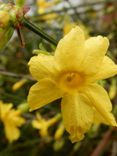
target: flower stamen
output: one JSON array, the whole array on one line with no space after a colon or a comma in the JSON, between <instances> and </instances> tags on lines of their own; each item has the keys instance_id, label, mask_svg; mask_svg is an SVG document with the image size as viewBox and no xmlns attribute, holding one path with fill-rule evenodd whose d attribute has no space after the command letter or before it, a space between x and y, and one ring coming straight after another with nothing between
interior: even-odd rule
<instances>
[{"instance_id":1,"label":"flower stamen","mask_svg":"<svg viewBox=\"0 0 117 156\"><path fill-rule=\"evenodd\" d=\"M81 73L76 72L72 71L68 72L65 72L60 74L59 77L59 81L58 81L60 85L63 89L68 91L72 89L72 90L76 89L74 90L78 89L81 85L83 85L85 79L83 74Z\"/></svg>"}]
</instances>

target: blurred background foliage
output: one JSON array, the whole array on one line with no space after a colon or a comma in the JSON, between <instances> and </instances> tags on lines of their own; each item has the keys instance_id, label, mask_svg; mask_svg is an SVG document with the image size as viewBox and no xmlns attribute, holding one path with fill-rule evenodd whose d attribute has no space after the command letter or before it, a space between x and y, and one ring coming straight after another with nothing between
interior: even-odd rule
<instances>
[{"instance_id":1,"label":"blurred background foliage","mask_svg":"<svg viewBox=\"0 0 117 156\"><path fill-rule=\"evenodd\" d=\"M48 105L43 108L33 112L29 112L27 102L27 97L29 89L35 82L31 76L30 76L27 64L31 57L36 54L43 51L53 52L56 48L54 46L32 32L22 27L22 34L25 45L23 48L16 32L14 34L9 43L0 52L0 100L4 102L5 104L12 103L14 107L11 109L19 110L21 114L20 115L25 119L25 123L20 126L20 137L11 142L5 134L5 120L0 120L0 156L47 156L79 156L117 156L117 129L113 128L103 125L94 125L88 133L85 138L85 139L80 142L73 144L69 140L67 132L65 132L61 117L60 110L59 100L55 101L55 105ZM27 15L27 18L38 26L39 26L47 33L57 40L58 40L70 31L72 27L76 25L80 25L83 29L87 38L92 35L103 35L108 37L110 41L110 45L108 55L117 63L117 0L76 0L72 1L68 0L36 0L32 1L24 0L15 0L21 5L24 3L30 6L31 8ZM99 82L108 92L113 104L113 112L117 118L117 77L114 77L107 80L104 80ZM4 2L8 3L7 0Z\"/></svg>"}]
</instances>

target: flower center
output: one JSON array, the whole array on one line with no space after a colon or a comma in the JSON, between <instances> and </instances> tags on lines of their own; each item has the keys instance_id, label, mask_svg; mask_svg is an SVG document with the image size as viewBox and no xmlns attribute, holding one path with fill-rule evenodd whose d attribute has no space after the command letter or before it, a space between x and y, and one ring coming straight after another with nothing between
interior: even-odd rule
<instances>
[{"instance_id":1,"label":"flower center","mask_svg":"<svg viewBox=\"0 0 117 156\"><path fill-rule=\"evenodd\" d=\"M82 73L74 72L65 72L61 74L60 73L59 79L59 83L61 88L63 88L63 89L68 91L71 90L75 90L79 88L83 85L85 79L83 74Z\"/></svg>"}]
</instances>

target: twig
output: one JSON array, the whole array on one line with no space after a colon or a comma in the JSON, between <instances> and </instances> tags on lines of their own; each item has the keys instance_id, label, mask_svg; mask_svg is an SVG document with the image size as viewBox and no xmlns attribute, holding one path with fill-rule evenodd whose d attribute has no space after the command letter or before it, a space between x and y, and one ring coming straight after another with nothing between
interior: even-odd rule
<instances>
[{"instance_id":1,"label":"twig","mask_svg":"<svg viewBox=\"0 0 117 156\"><path fill-rule=\"evenodd\" d=\"M113 143L112 152L111 156L117 156L117 141L114 141Z\"/></svg>"},{"instance_id":2,"label":"twig","mask_svg":"<svg viewBox=\"0 0 117 156\"><path fill-rule=\"evenodd\" d=\"M111 129L107 131L104 135L102 139L99 143L98 145L91 155L92 156L99 156L103 150L106 146L108 142L111 137L111 136L113 129Z\"/></svg>"},{"instance_id":3,"label":"twig","mask_svg":"<svg viewBox=\"0 0 117 156\"><path fill-rule=\"evenodd\" d=\"M4 71L0 69L0 74L3 75L13 77L20 78L24 78L29 80L33 80L33 78L32 77L28 75L18 74L6 71Z\"/></svg>"},{"instance_id":4,"label":"twig","mask_svg":"<svg viewBox=\"0 0 117 156\"><path fill-rule=\"evenodd\" d=\"M25 43L24 38L21 32L21 28L19 27L16 28L16 29L20 42L22 48L26 47L25 46Z\"/></svg>"}]
</instances>

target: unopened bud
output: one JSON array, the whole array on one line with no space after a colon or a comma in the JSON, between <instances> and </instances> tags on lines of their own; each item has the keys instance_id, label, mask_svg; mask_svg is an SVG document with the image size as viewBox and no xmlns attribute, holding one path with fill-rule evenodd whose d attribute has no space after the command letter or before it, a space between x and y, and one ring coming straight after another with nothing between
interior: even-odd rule
<instances>
[{"instance_id":1,"label":"unopened bud","mask_svg":"<svg viewBox=\"0 0 117 156\"><path fill-rule=\"evenodd\" d=\"M10 16L8 12L3 10L0 10L0 28L4 28L8 26L6 25L8 25L10 20Z\"/></svg>"},{"instance_id":2,"label":"unopened bud","mask_svg":"<svg viewBox=\"0 0 117 156\"><path fill-rule=\"evenodd\" d=\"M0 50L2 50L5 46L12 36L15 28L18 28L22 26L22 20L29 9L30 8L23 6L25 7L21 7L12 3L2 3L1 1L0 6ZM18 84L16 87L17 89ZM23 5L23 0L22 3ZM23 82L24 84L24 81Z\"/></svg>"},{"instance_id":3,"label":"unopened bud","mask_svg":"<svg viewBox=\"0 0 117 156\"><path fill-rule=\"evenodd\" d=\"M110 99L114 99L117 93L117 83L116 79L112 79L112 80L109 90L109 95Z\"/></svg>"},{"instance_id":4,"label":"unopened bud","mask_svg":"<svg viewBox=\"0 0 117 156\"><path fill-rule=\"evenodd\" d=\"M22 87L27 81L27 79L22 79L20 80L13 85L12 88L13 91L16 91Z\"/></svg>"},{"instance_id":5,"label":"unopened bud","mask_svg":"<svg viewBox=\"0 0 117 156\"><path fill-rule=\"evenodd\" d=\"M25 102L23 103L22 103L18 106L18 110L20 110L23 114L23 112L27 112L29 108L27 103Z\"/></svg>"}]
</instances>

